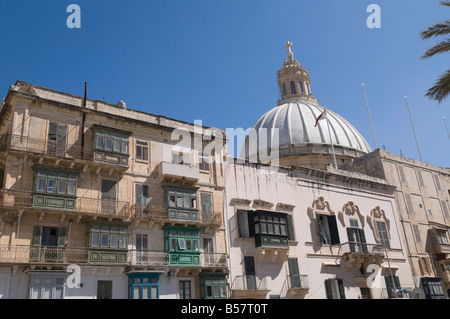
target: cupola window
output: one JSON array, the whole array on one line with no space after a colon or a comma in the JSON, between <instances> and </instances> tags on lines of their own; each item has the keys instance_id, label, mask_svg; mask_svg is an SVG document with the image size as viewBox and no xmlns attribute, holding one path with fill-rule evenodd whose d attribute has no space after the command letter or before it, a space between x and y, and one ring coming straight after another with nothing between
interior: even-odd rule
<instances>
[{"instance_id":1,"label":"cupola window","mask_svg":"<svg viewBox=\"0 0 450 319\"><path fill-rule=\"evenodd\" d=\"M282 87L283 91L283 95L287 95L286 85L284 82Z\"/></svg>"},{"instance_id":2,"label":"cupola window","mask_svg":"<svg viewBox=\"0 0 450 319\"><path fill-rule=\"evenodd\" d=\"M295 82L293 81L290 82L291 90L291 94L296 94Z\"/></svg>"}]
</instances>

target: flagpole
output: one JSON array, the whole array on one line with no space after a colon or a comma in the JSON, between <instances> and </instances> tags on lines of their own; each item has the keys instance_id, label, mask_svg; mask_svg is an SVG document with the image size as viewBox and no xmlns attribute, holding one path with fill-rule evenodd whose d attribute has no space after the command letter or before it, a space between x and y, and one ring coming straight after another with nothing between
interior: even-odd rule
<instances>
[{"instance_id":1,"label":"flagpole","mask_svg":"<svg viewBox=\"0 0 450 319\"><path fill-rule=\"evenodd\" d=\"M328 116L328 114L326 114L326 119L329 133L330 141L332 149L333 156L335 168L336 170L338 169L336 159L334 148L334 145L332 139L330 126ZM326 111L326 105L324 101L324 107Z\"/></svg>"},{"instance_id":2,"label":"flagpole","mask_svg":"<svg viewBox=\"0 0 450 319\"><path fill-rule=\"evenodd\" d=\"M405 99L409 115L413 131L417 147L421 163L422 161L422 157L420 151L420 150L417 139L414 126L412 119L410 110L407 98L407 96L405 96Z\"/></svg>"},{"instance_id":3,"label":"flagpole","mask_svg":"<svg viewBox=\"0 0 450 319\"><path fill-rule=\"evenodd\" d=\"M450 136L447 125L446 124L445 117L443 117L444 124L449 138L450 140Z\"/></svg>"},{"instance_id":4,"label":"flagpole","mask_svg":"<svg viewBox=\"0 0 450 319\"><path fill-rule=\"evenodd\" d=\"M368 114L371 127L372 133L373 136L375 149L377 149L377 146L374 131L370 114L369 108L365 91L364 83L362 83L362 87L366 104L366 106Z\"/></svg>"}]
</instances>

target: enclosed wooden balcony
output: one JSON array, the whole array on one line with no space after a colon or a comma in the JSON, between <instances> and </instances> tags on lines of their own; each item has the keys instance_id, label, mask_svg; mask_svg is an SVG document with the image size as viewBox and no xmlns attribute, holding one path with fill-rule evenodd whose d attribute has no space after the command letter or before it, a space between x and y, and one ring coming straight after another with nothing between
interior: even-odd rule
<instances>
[{"instance_id":1,"label":"enclosed wooden balcony","mask_svg":"<svg viewBox=\"0 0 450 319\"><path fill-rule=\"evenodd\" d=\"M433 229L429 229L429 234L430 234L433 245L434 250L436 254L440 254L446 256L444 255L450 254L450 243L448 238L448 234L447 230L434 228Z\"/></svg>"}]
</instances>

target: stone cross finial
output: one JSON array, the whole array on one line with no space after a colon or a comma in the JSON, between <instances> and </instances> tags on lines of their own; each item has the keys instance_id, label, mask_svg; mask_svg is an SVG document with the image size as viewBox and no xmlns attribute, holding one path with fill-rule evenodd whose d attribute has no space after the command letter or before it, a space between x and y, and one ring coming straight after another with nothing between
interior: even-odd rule
<instances>
[{"instance_id":1,"label":"stone cross finial","mask_svg":"<svg viewBox=\"0 0 450 319\"><path fill-rule=\"evenodd\" d=\"M293 43L289 41L287 41L287 44L285 48L286 49L288 50L287 56L289 61L293 61L293 52L291 51L291 47Z\"/></svg>"}]
</instances>

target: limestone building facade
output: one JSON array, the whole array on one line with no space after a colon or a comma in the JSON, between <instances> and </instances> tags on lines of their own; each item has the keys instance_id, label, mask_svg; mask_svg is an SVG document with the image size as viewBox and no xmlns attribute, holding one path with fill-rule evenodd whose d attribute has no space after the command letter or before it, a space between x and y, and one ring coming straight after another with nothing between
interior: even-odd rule
<instances>
[{"instance_id":1,"label":"limestone building facade","mask_svg":"<svg viewBox=\"0 0 450 319\"><path fill-rule=\"evenodd\" d=\"M207 128L195 129L193 124L128 109L123 101L116 105L59 92L19 81L10 88L1 108L0 121L0 295L4 298L112 298L116 299L199 298L227 298L227 260L223 219L223 206L224 170L219 161L208 161L211 157L224 155L222 149L205 155L203 145ZM175 128L185 133L185 142L181 147L179 141L184 135L173 135Z\"/></svg>"}]
</instances>

